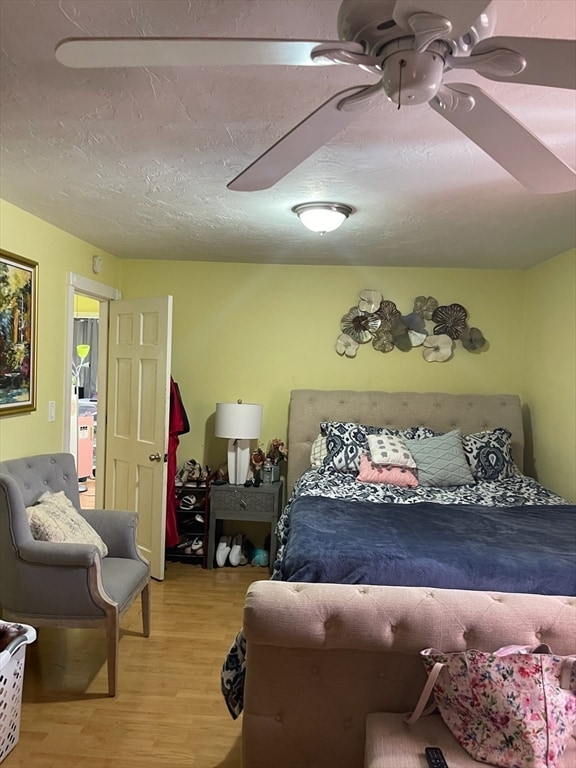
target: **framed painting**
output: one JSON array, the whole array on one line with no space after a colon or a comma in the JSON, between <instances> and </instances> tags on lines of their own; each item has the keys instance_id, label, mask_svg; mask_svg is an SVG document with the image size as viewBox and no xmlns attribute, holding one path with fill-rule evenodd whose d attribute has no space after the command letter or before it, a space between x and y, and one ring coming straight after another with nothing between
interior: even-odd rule
<instances>
[{"instance_id":1,"label":"framed painting","mask_svg":"<svg viewBox=\"0 0 576 768\"><path fill-rule=\"evenodd\" d=\"M38 264L22 257L0 250L0 416L36 410L36 352L37 330L37 280Z\"/></svg>"}]
</instances>

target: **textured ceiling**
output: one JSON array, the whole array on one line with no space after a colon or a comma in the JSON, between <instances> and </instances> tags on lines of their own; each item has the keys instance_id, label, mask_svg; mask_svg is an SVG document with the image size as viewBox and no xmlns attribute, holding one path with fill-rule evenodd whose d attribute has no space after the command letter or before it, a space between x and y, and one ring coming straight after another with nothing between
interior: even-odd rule
<instances>
[{"instance_id":1,"label":"textured ceiling","mask_svg":"<svg viewBox=\"0 0 576 768\"><path fill-rule=\"evenodd\" d=\"M0 0L1 52L1 197L121 258L244 261L269 263L511 268L526 268L575 245L575 194L533 195L425 104L397 110L389 101L377 101L343 132L269 190L249 193L228 191L226 184L281 136L332 95L345 88L374 82L373 76L355 67L208 67L152 69L71 70L55 61L54 48L62 38L89 36L231 36L336 39L337 0ZM496 98L572 167L576 165L576 103L573 91L491 82L471 72L450 73L446 80L473 82ZM575 38L576 4L570 0L494 0L498 19L495 34ZM290 210L296 203L328 199L352 205L357 210L337 232L321 237L306 230Z\"/></svg>"}]
</instances>

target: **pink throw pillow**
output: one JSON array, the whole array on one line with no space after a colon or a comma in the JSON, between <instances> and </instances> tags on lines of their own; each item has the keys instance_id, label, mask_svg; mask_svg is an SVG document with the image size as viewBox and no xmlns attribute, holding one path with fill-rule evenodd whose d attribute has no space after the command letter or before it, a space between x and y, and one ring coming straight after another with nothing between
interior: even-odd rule
<instances>
[{"instance_id":1,"label":"pink throw pillow","mask_svg":"<svg viewBox=\"0 0 576 768\"><path fill-rule=\"evenodd\" d=\"M360 460L360 471L356 478L357 481L371 483L385 483L398 486L411 487L418 487L418 481L414 474L408 469L404 467L376 464L372 462L366 453L362 453Z\"/></svg>"}]
</instances>

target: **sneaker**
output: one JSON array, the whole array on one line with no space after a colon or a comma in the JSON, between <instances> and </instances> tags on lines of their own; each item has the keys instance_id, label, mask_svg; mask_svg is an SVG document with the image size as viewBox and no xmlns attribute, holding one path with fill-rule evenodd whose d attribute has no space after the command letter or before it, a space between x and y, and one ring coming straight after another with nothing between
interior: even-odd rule
<instances>
[{"instance_id":1,"label":"sneaker","mask_svg":"<svg viewBox=\"0 0 576 768\"><path fill-rule=\"evenodd\" d=\"M193 509L196 504L196 497L192 495L186 495L181 498L179 505L181 509L185 510L189 510Z\"/></svg>"}]
</instances>

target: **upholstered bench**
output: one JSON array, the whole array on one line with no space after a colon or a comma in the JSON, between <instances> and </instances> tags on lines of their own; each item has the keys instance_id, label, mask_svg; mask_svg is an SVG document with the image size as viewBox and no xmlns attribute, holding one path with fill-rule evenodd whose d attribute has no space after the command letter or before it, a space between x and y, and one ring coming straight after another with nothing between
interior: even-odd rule
<instances>
[{"instance_id":1,"label":"upholstered bench","mask_svg":"<svg viewBox=\"0 0 576 768\"><path fill-rule=\"evenodd\" d=\"M494 593L432 588L284 582L272 580L251 583L246 597L243 626L246 642L246 669L242 723L243 765L247 768L381 768L425 768L423 749L426 745L445 747L449 768L479 767L483 765L462 755L457 744L448 749L452 737L432 714L413 726L403 725L404 714L414 709L427 678L419 651L430 646L452 652L469 648L491 650L510 644L533 645L546 642L560 656L576 652L576 597ZM370 730L370 748L366 753L366 722L377 712L390 712L403 740L397 743L384 732L382 738ZM570 766L570 757L565 756L561 765ZM425 731L436 724L441 730ZM438 735L445 732L446 742Z\"/></svg>"},{"instance_id":2,"label":"upholstered bench","mask_svg":"<svg viewBox=\"0 0 576 768\"><path fill-rule=\"evenodd\" d=\"M404 715L392 713L373 713L368 715L366 723L366 739L364 768L426 768L425 747L430 746L440 747L449 768L478 768L484 764L472 759L457 742L438 714L420 718L415 724L409 726L404 720ZM568 748L564 753L559 764L560 768L573 768L576 764L576 739L571 739Z\"/></svg>"}]
</instances>

